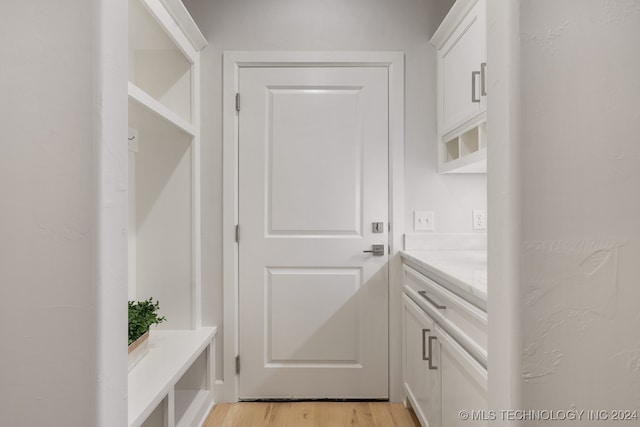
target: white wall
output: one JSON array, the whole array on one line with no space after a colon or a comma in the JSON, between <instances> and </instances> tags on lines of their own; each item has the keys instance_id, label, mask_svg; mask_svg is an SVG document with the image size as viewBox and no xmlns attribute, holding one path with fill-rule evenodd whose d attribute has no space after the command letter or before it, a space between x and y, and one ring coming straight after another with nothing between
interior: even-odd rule
<instances>
[{"instance_id":1,"label":"white wall","mask_svg":"<svg viewBox=\"0 0 640 427\"><path fill-rule=\"evenodd\" d=\"M523 1L521 8L522 55L523 177L523 327L523 399L527 407L602 409L608 408L637 409L640 401L640 280L640 102L640 1L565 1Z\"/></svg>"},{"instance_id":2,"label":"white wall","mask_svg":"<svg viewBox=\"0 0 640 427\"><path fill-rule=\"evenodd\" d=\"M521 408L520 374L521 370L520 316L520 279L522 214L521 201L524 196L522 190L521 143L520 128L521 124L520 77L520 2L509 0L489 0L487 4L488 40L487 62L490 66L488 74L490 95L487 100L488 133L491 137L491 147L488 153L488 172L487 193L490 212L488 219L488 305L489 320L488 335L488 372L489 407L495 410ZM517 423L506 422L502 425L517 425Z\"/></svg>"},{"instance_id":3,"label":"white wall","mask_svg":"<svg viewBox=\"0 0 640 427\"><path fill-rule=\"evenodd\" d=\"M93 196L97 221L95 264L95 279L97 290L98 325L95 339L97 346L97 378L92 378L97 384L97 412L95 418L96 427L123 426L127 424L127 340L125 332L127 328L127 309L124 301L127 297L128 268L128 205L128 138L127 89L127 47L128 37L127 26L128 4L127 0L93 0L93 26L95 36L93 57L94 115L94 135L95 192Z\"/></svg>"},{"instance_id":4,"label":"white wall","mask_svg":"<svg viewBox=\"0 0 640 427\"><path fill-rule=\"evenodd\" d=\"M490 333L497 334L501 324L520 324L521 358L516 394L520 394L522 408L595 410L602 409L637 409L640 401L640 280L640 143L640 54L640 2L623 0L576 0L570 1L537 0L520 2L519 22L521 38L516 66L520 68L520 94L512 93L513 99L521 98L521 117L511 119L520 128L515 140L518 168L490 168L489 205L500 200L500 186L510 179L522 183L519 208L510 212L521 225L518 248L521 264L517 282L499 281L502 260L492 257L491 249L501 245L490 232L490 263L489 294L499 286L518 286L517 311L505 312L491 311ZM491 173L499 169L508 172L494 180ZM490 344L490 356L498 348Z\"/></svg>"},{"instance_id":5,"label":"white wall","mask_svg":"<svg viewBox=\"0 0 640 427\"><path fill-rule=\"evenodd\" d=\"M0 279L2 296L0 300L1 374L2 397L0 407L4 424L13 426L56 425L85 426L93 424L96 411L96 317L94 275L94 239L95 225L93 191L94 177L93 153L92 13L92 4L78 0L59 3L28 1L3 3L0 44L2 59L2 100L0 107L2 138L0 145L0 193L3 197L0 227ZM78 408L74 414L68 408Z\"/></svg>"},{"instance_id":6,"label":"white wall","mask_svg":"<svg viewBox=\"0 0 640 427\"><path fill-rule=\"evenodd\" d=\"M411 226L413 210L435 210L437 232L471 232L471 209L486 207L486 179L484 175L462 176L437 174L435 79L435 51L427 42L453 1L424 1L420 0L384 1L357 0L353 1L332 0L320 2L289 0L260 1L244 0L229 1L185 0L186 5L209 42L202 54L203 96L202 176L203 288L205 323L222 325L221 231L222 215L221 199L222 185L221 99L222 93L222 52L226 50L384 50L403 51L406 55L406 114L405 222Z\"/></svg>"},{"instance_id":7,"label":"white wall","mask_svg":"<svg viewBox=\"0 0 640 427\"><path fill-rule=\"evenodd\" d=\"M192 152L191 138L177 132L140 130L139 149L135 159L136 211L136 300L144 300L152 297L161 303L160 311L168 320L158 327L161 329L189 329L193 327L192 292L192 202L191 198L192 172L191 164Z\"/></svg>"},{"instance_id":8,"label":"white wall","mask_svg":"<svg viewBox=\"0 0 640 427\"><path fill-rule=\"evenodd\" d=\"M42 425L76 426L121 425L126 421L125 301L126 295L126 261L98 268L98 234L107 231L97 214L99 194L98 144L113 134L110 99L104 99L93 89L116 68L114 55L109 63L102 63L102 52L111 44L98 35L107 20L98 12L100 1L69 0L49 2L27 1L3 2L0 8L1 101L0 106L0 290L0 412L3 425L23 427ZM121 213L126 202L114 193L106 205ZM112 296L123 302L123 309L108 310L100 304ZM116 227L116 236L111 242L122 242L120 254L127 254L122 227ZM111 183L126 197L119 177L126 177L126 170L121 174L113 173ZM124 286L111 287L118 272L124 273ZM122 334L122 350L110 338ZM98 417L105 414L111 422L101 422ZM102 261L115 260L105 254L100 254ZM126 137L126 111L122 128ZM122 362L112 356L122 353ZM116 218L108 224L118 224Z\"/></svg>"}]
</instances>

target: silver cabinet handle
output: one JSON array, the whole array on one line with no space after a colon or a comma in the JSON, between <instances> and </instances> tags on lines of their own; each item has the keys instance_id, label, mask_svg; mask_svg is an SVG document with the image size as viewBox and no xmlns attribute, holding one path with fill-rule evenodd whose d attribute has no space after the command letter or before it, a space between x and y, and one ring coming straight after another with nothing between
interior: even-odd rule
<instances>
[{"instance_id":1,"label":"silver cabinet handle","mask_svg":"<svg viewBox=\"0 0 640 427\"><path fill-rule=\"evenodd\" d=\"M429 357L427 356L426 347L426 343L425 334L431 331L429 330L431 329L422 329L422 360L425 361L429 360Z\"/></svg>"},{"instance_id":2,"label":"silver cabinet handle","mask_svg":"<svg viewBox=\"0 0 640 427\"><path fill-rule=\"evenodd\" d=\"M488 63L485 62L481 63L480 77L481 87L481 96L485 96L487 95L486 84L486 72L487 64Z\"/></svg>"},{"instance_id":3,"label":"silver cabinet handle","mask_svg":"<svg viewBox=\"0 0 640 427\"><path fill-rule=\"evenodd\" d=\"M426 291L418 291L419 294L430 303L438 309L446 309L446 306L442 305L439 304L427 295Z\"/></svg>"},{"instance_id":4,"label":"silver cabinet handle","mask_svg":"<svg viewBox=\"0 0 640 427\"><path fill-rule=\"evenodd\" d=\"M437 340L437 336L429 336L428 341L428 362L429 360L428 368L431 370L437 370L438 368L437 366L433 365L433 350L432 345L433 341Z\"/></svg>"},{"instance_id":5,"label":"silver cabinet handle","mask_svg":"<svg viewBox=\"0 0 640 427\"><path fill-rule=\"evenodd\" d=\"M476 89L476 85L477 77L479 77L481 73L479 72L481 71L472 71L471 76L472 81L471 98L471 102L475 103L479 103L480 101L480 97L476 98L476 94L477 90Z\"/></svg>"}]
</instances>

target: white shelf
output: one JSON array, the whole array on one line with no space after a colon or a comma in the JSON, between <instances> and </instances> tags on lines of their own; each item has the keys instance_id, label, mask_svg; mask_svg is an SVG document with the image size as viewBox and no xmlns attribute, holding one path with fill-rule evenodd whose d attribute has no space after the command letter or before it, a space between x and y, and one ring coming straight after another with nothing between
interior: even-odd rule
<instances>
[{"instance_id":1,"label":"white shelf","mask_svg":"<svg viewBox=\"0 0 640 427\"><path fill-rule=\"evenodd\" d=\"M130 427L140 426L146 419L161 403L193 363L208 346L210 352L214 352L213 341L216 331L216 327L206 327L196 330L153 330L150 335L150 348L149 352L128 375L128 423ZM208 390L199 390L195 393L176 389L175 397L179 402L180 407L188 407L185 413L196 414L209 401L213 401L213 392L210 381ZM188 404L188 398L194 399Z\"/></svg>"},{"instance_id":2,"label":"white shelf","mask_svg":"<svg viewBox=\"0 0 640 427\"><path fill-rule=\"evenodd\" d=\"M128 85L129 107L129 126L142 131L152 129L156 132L163 133L179 131L187 135L192 137L196 135L196 128L191 124L184 120L170 109L145 92L133 83L129 81Z\"/></svg>"},{"instance_id":3,"label":"white shelf","mask_svg":"<svg viewBox=\"0 0 640 427\"><path fill-rule=\"evenodd\" d=\"M486 173L487 147L486 121L472 127L443 139L440 149L439 173Z\"/></svg>"},{"instance_id":4,"label":"white shelf","mask_svg":"<svg viewBox=\"0 0 640 427\"><path fill-rule=\"evenodd\" d=\"M206 42L180 0L129 0L129 80L190 124L195 120L193 89L197 73L194 68L199 61L199 50L206 46Z\"/></svg>"},{"instance_id":5,"label":"white shelf","mask_svg":"<svg viewBox=\"0 0 640 427\"><path fill-rule=\"evenodd\" d=\"M174 396L176 420L175 427L187 427L191 426L193 421L202 419L205 415L204 412L208 411L213 403L210 399L211 390L175 390ZM178 411L178 408L185 408L181 411Z\"/></svg>"}]
</instances>

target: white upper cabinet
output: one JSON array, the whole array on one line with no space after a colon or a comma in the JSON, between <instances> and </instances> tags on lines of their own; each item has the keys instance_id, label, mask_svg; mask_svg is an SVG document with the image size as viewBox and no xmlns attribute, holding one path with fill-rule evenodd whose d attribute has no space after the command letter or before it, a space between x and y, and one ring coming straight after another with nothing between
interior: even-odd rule
<instances>
[{"instance_id":1,"label":"white upper cabinet","mask_svg":"<svg viewBox=\"0 0 640 427\"><path fill-rule=\"evenodd\" d=\"M475 1L468 1L458 0L431 40L438 50L438 96L439 118L438 125L439 133L442 137L459 126L475 118L486 110L486 97L482 90L485 85L483 80L485 68L481 65L486 62L486 38L485 7L484 0Z\"/></svg>"},{"instance_id":2,"label":"white upper cabinet","mask_svg":"<svg viewBox=\"0 0 640 427\"><path fill-rule=\"evenodd\" d=\"M485 0L458 0L447 15L432 38L431 43L437 48L438 126L438 136L441 142L439 168L440 172L486 172L486 140L483 129L473 130L486 121L486 9Z\"/></svg>"}]
</instances>

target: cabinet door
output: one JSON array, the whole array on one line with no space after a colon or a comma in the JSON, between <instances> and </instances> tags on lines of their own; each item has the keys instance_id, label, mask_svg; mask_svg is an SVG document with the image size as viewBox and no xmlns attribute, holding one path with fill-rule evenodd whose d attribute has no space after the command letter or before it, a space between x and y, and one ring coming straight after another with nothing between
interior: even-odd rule
<instances>
[{"instance_id":1,"label":"cabinet door","mask_svg":"<svg viewBox=\"0 0 640 427\"><path fill-rule=\"evenodd\" d=\"M484 0L479 0L460 23L438 52L438 74L439 124L438 129L441 136L446 134L477 116L486 110L486 98L482 93L484 71L481 76L482 63L486 63L486 25Z\"/></svg>"},{"instance_id":2,"label":"cabinet door","mask_svg":"<svg viewBox=\"0 0 640 427\"><path fill-rule=\"evenodd\" d=\"M431 341L431 351L434 356L434 363L442 377L441 394L441 425L448 427L462 426L466 427L475 426L488 426L487 414L487 370L481 365L456 341L446 332L437 325L434 326L434 335L436 339ZM467 411L469 418L464 420L460 415L461 411Z\"/></svg>"},{"instance_id":3,"label":"cabinet door","mask_svg":"<svg viewBox=\"0 0 640 427\"><path fill-rule=\"evenodd\" d=\"M423 427L433 427L440 426L440 406L439 402L440 388L440 371L429 369L428 354L429 337L433 334L435 325L432 319L427 315L408 297L403 295L403 384L406 395Z\"/></svg>"}]
</instances>

